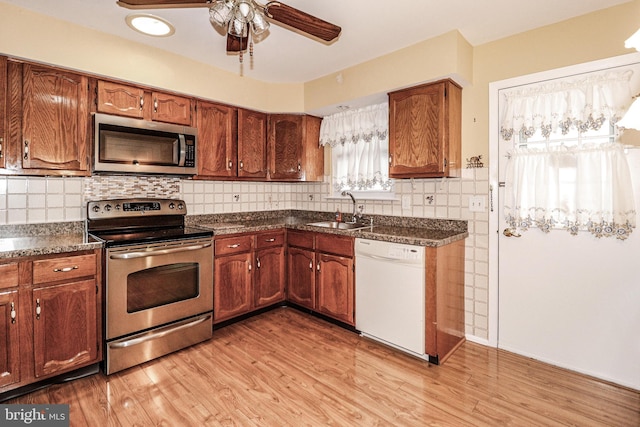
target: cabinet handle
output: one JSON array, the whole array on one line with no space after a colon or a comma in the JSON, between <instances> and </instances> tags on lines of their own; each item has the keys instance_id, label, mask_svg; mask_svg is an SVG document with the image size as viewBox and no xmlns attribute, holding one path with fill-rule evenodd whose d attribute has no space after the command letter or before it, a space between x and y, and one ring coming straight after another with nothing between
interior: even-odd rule
<instances>
[{"instance_id":1,"label":"cabinet handle","mask_svg":"<svg viewBox=\"0 0 640 427\"><path fill-rule=\"evenodd\" d=\"M139 106L140 104L140 109L142 112L144 104L144 100L143 96L140 96L140 101Z\"/></svg>"},{"instance_id":2,"label":"cabinet handle","mask_svg":"<svg viewBox=\"0 0 640 427\"><path fill-rule=\"evenodd\" d=\"M275 238L270 238L266 239L263 241L267 242L272 243L270 242L275 242Z\"/></svg>"},{"instance_id":3,"label":"cabinet handle","mask_svg":"<svg viewBox=\"0 0 640 427\"><path fill-rule=\"evenodd\" d=\"M239 164L239 168L242 169L243 169L243 161L240 161Z\"/></svg>"},{"instance_id":4,"label":"cabinet handle","mask_svg":"<svg viewBox=\"0 0 640 427\"><path fill-rule=\"evenodd\" d=\"M36 320L39 320L40 318L41 312L40 299L36 299Z\"/></svg>"},{"instance_id":5,"label":"cabinet handle","mask_svg":"<svg viewBox=\"0 0 640 427\"><path fill-rule=\"evenodd\" d=\"M444 158L444 167L446 170L447 166L447 160L448 159Z\"/></svg>"},{"instance_id":6,"label":"cabinet handle","mask_svg":"<svg viewBox=\"0 0 640 427\"><path fill-rule=\"evenodd\" d=\"M77 265L70 267L58 268L54 268L53 271L56 272L67 272L78 269L79 267Z\"/></svg>"},{"instance_id":7,"label":"cabinet handle","mask_svg":"<svg viewBox=\"0 0 640 427\"><path fill-rule=\"evenodd\" d=\"M299 173L301 170L301 164L299 161L298 164L297 169Z\"/></svg>"},{"instance_id":8,"label":"cabinet handle","mask_svg":"<svg viewBox=\"0 0 640 427\"><path fill-rule=\"evenodd\" d=\"M24 140L24 157L23 155L24 160L28 160L29 158L29 142L28 140Z\"/></svg>"},{"instance_id":9,"label":"cabinet handle","mask_svg":"<svg viewBox=\"0 0 640 427\"><path fill-rule=\"evenodd\" d=\"M313 269L313 261L310 261L309 267L312 271Z\"/></svg>"},{"instance_id":10,"label":"cabinet handle","mask_svg":"<svg viewBox=\"0 0 640 427\"><path fill-rule=\"evenodd\" d=\"M392 155L389 155L388 161L390 165L391 165L393 161L392 159Z\"/></svg>"},{"instance_id":11,"label":"cabinet handle","mask_svg":"<svg viewBox=\"0 0 640 427\"><path fill-rule=\"evenodd\" d=\"M256 266L258 269L261 268L261 264L259 258L260 257L256 257Z\"/></svg>"},{"instance_id":12,"label":"cabinet handle","mask_svg":"<svg viewBox=\"0 0 640 427\"><path fill-rule=\"evenodd\" d=\"M250 262L248 266L248 271L251 272L252 270L252 265Z\"/></svg>"},{"instance_id":13,"label":"cabinet handle","mask_svg":"<svg viewBox=\"0 0 640 427\"><path fill-rule=\"evenodd\" d=\"M231 169L233 165L232 161L230 159L228 163L228 168Z\"/></svg>"},{"instance_id":14,"label":"cabinet handle","mask_svg":"<svg viewBox=\"0 0 640 427\"><path fill-rule=\"evenodd\" d=\"M3 142L3 137L0 137L0 158L4 157L3 156L2 147L2 145L4 141Z\"/></svg>"},{"instance_id":15,"label":"cabinet handle","mask_svg":"<svg viewBox=\"0 0 640 427\"><path fill-rule=\"evenodd\" d=\"M16 323L16 315L15 306L14 302L11 302L10 305L10 313L11 323L14 324Z\"/></svg>"},{"instance_id":16,"label":"cabinet handle","mask_svg":"<svg viewBox=\"0 0 640 427\"><path fill-rule=\"evenodd\" d=\"M234 244L230 245L227 245L227 248L234 249L240 247L240 244Z\"/></svg>"},{"instance_id":17,"label":"cabinet handle","mask_svg":"<svg viewBox=\"0 0 640 427\"><path fill-rule=\"evenodd\" d=\"M154 100L154 112L157 112L158 110L158 101L156 97Z\"/></svg>"},{"instance_id":18,"label":"cabinet handle","mask_svg":"<svg viewBox=\"0 0 640 427\"><path fill-rule=\"evenodd\" d=\"M320 262L318 262L316 268L316 269L319 273L321 269L320 266Z\"/></svg>"}]
</instances>

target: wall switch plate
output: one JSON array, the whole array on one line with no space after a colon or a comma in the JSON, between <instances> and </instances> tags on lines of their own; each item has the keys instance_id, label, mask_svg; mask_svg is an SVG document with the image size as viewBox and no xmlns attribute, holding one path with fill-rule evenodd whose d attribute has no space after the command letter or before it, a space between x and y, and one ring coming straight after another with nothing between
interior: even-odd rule
<instances>
[{"instance_id":1,"label":"wall switch plate","mask_svg":"<svg viewBox=\"0 0 640 427\"><path fill-rule=\"evenodd\" d=\"M484 212L486 208L486 204L485 197L483 196L470 196L469 199L469 211L474 212Z\"/></svg>"}]
</instances>

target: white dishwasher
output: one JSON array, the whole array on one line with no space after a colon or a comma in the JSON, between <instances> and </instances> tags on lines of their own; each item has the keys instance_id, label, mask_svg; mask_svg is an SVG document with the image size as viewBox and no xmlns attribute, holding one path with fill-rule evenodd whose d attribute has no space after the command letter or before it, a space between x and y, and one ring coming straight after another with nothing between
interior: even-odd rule
<instances>
[{"instance_id":1,"label":"white dishwasher","mask_svg":"<svg viewBox=\"0 0 640 427\"><path fill-rule=\"evenodd\" d=\"M356 304L356 328L366 337L377 340L419 357L426 358L425 351L425 247L355 238L356 271L355 280Z\"/></svg>"}]
</instances>

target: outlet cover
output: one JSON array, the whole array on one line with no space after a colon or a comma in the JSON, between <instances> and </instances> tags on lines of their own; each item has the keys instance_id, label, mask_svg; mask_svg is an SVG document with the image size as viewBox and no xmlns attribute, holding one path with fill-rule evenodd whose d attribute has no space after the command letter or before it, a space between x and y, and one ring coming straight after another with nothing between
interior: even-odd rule
<instances>
[{"instance_id":1,"label":"outlet cover","mask_svg":"<svg viewBox=\"0 0 640 427\"><path fill-rule=\"evenodd\" d=\"M469 199L469 211L474 212L484 212L486 208L486 204L485 197L483 196L470 196Z\"/></svg>"}]
</instances>

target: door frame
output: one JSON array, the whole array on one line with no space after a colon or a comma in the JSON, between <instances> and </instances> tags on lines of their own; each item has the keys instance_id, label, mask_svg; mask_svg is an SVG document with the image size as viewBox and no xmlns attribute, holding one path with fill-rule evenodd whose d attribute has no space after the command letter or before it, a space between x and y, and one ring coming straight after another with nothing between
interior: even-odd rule
<instances>
[{"instance_id":1,"label":"door frame","mask_svg":"<svg viewBox=\"0 0 640 427\"><path fill-rule=\"evenodd\" d=\"M568 76L575 74L580 74L608 68L629 65L640 62L640 52L639 52L573 65L511 78L490 83L489 88L489 224L489 263L488 328L488 344L493 347L498 347L499 325L499 243L500 237L499 222L500 208L499 191L498 145L500 141L499 128L500 117L498 94L500 90Z\"/></svg>"}]
</instances>

